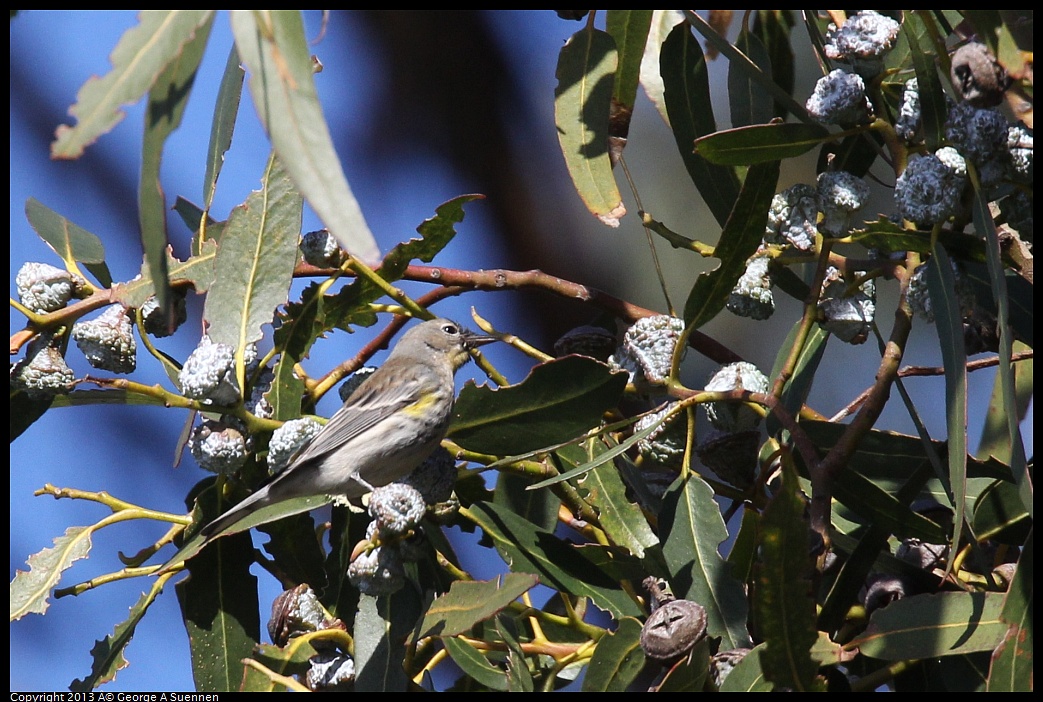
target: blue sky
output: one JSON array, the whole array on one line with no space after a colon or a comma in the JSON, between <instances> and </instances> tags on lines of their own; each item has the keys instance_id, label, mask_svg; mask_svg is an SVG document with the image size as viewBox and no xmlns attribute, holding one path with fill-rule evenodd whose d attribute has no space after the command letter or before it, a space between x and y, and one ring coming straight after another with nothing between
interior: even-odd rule
<instances>
[{"instance_id":1,"label":"blue sky","mask_svg":"<svg viewBox=\"0 0 1043 702\"><path fill-rule=\"evenodd\" d=\"M127 281L141 266L135 205L143 107L128 105L126 118L75 162L49 160L49 141L85 79L109 71L108 53L137 17L129 11L26 12L11 21L10 281L24 261L61 262L28 227L23 206L31 196L102 238L114 279ZM566 176L553 128L554 68L559 48L581 24L561 21L551 11L487 12L481 18L507 65L516 103L505 106L511 137L501 157L521 174L537 205L527 213L534 240L507 245L497 231L496 202L473 202L457 237L436 262L459 268L502 268L521 247L541 250L549 272L598 287L652 309L665 310L640 229L630 217L618 231L602 228L582 208ZM95 405L50 412L10 446L11 576L69 526L92 524L105 515L95 504L30 496L45 483L110 493L144 506L182 513L186 491L205 475L187 456L173 469L175 447L186 418L182 411ZM362 22L335 21L313 50L326 66L316 81L326 114L338 116L334 136L348 179L383 250L409 237L438 204L463 193L490 191L480 176L456 170L436 129L422 148L404 152L396 144L372 144L377 108L392 86L386 60ZM93 642L108 635L144 591L144 582L128 581L52 602L46 616L31 615L11 625L11 690L61 690L89 673ZM691 236L699 236L707 214L687 178L668 130L644 99L636 110L628 159L649 210ZM231 40L227 14L219 14L184 122L167 146L162 179L169 203L178 195L200 201L211 111ZM140 625L126 654L130 664L104 691L193 689L188 644L173 591L169 587ZM232 149L228 154L213 210L226 213L256 188L270 147L245 94ZM435 311L468 322L471 304L500 328L550 342L560 332L553 317L535 318L522 294L477 294L446 300ZM108 528L94 540L91 556L66 572L63 587L118 568L117 552L133 553L160 536L162 526L137 522ZM715 320L709 330L767 372L797 308L784 302L771 326L752 327L749 321ZM873 380L872 350L832 344L827 357L845 376L817 384L812 401L821 412L834 412ZM354 337L339 332L317 345L308 367L320 374L351 354L369 338L365 330ZM934 436L944 436L942 379L917 379L909 383ZM198 342L201 302L190 298L190 322L160 347L183 360ZM676 303L682 303L700 262L667 253L667 274ZM908 349L907 364L939 364L934 328L919 326ZM489 356L512 381L521 381L532 362L509 349L490 348ZM168 382L153 359L143 356L134 379L148 383ZM465 565L478 577L492 577L503 565L465 554ZM882 419L881 426L911 433L908 419L894 402ZM985 372L970 375L972 396L987 398L994 374ZM403 129L427 132L425 113L394 115ZM170 217L170 240L183 254L190 232ZM689 358L689 373L699 379L715 370L705 360ZM306 20L310 38L319 36L321 14L309 11ZM972 446L985 407L971 404ZM710 67L716 96L721 96L722 65ZM268 602L278 593L275 584L259 571ZM74 350L69 360L80 377L89 369ZM337 399L328 397L318 410L328 416L336 409ZM23 327L21 316L11 311L10 332ZM321 226L308 212L304 231ZM457 378L461 383L477 371L469 367ZM1031 416L1026 441L1031 455Z\"/></svg>"}]
</instances>

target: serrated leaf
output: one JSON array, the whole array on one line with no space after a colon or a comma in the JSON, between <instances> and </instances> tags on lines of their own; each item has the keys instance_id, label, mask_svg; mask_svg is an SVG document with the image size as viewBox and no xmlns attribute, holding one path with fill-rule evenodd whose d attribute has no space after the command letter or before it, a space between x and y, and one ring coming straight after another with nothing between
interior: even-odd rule
<instances>
[{"instance_id":1,"label":"serrated leaf","mask_svg":"<svg viewBox=\"0 0 1043 702\"><path fill-rule=\"evenodd\" d=\"M618 403L627 382L627 374L614 372L608 366L588 357L570 355L535 366L528 377L520 383L509 387L494 389L467 383L456 402L449 436L458 444L470 450L499 455L518 454L563 442L580 435L598 424L604 412Z\"/></svg>"},{"instance_id":2,"label":"serrated leaf","mask_svg":"<svg viewBox=\"0 0 1043 702\"><path fill-rule=\"evenodd\" d=\"M644 667L646 657L640 645L641 622L631 617L625 617L619 621L617 629L608 633L598 640L594 653L590 660L582 685L582 692L625 692Z\"/></svg>"},{"instance_id":3,"label":"serrated leaf","mask_svg":"<svg viewBox=\"0 0 1043 702\"><path fill-rule=\"evenodd\" d=\"M450 637L443 640L446 649L450 656L463 672L478 683L492 690L506 691L508 686L506 672L490 663L484 655L468 642L460 638Z\"/></svg>"},{"instance_id":4,"label":"serrated leaf","mask_svg":"<svg viewBox=\"0 0 1043 702\"><path fill-rule=\"evenodd\" d=\"M706 62L699 44L686 22L673 28L661 47L660 68L664 86L664 98L671 126L681 157L692 180L718 223L724 227L739 195L739 179L732 168L713 164L694 151L694 142L700 137L717 132L709 89Z\"/></svg>"},{"instance_id":5,"label":"serrated leaf","mask_svg":"<svg viewBox=\"0 0 1043 702\"><path fill-rule=\"evenodd\" d=\"M215 262L215 280L208 293L204 309L204 317L209 324L208 334L213 342L227 344L240 351L262 337L262 327L272 322L276 308L286 302L296 260L303 204L289 176L273 153L269 159L262 181L262 189L251 193L244 204L233 210L221 238Z\"/></svg>"},{"instance_id":6,"label":"serrated leaf","mask_svg":"<svg viewBox=\"0 0 1043 702\"><path fill-rule=\"evenodd\" d=\"M112 282L105 260L104 245L96 235L78 226L33 198L28 198L25 209L27 219L40 238L71 268L77 261L83 263L104 287L110 287Z\"/></svg>"},{"instance_id":7,"label":"serrated leaf","mask_svg":"<svg viewBox=\"0 0 1043 702\"><path fill-rule=\"evenodd\" d=\"M754 567L753 608L757 630L766 645L760 655L767 677L777 686L807 692L821 687L821 680L817 679L818 663L810 656L810 650L818 641L815 602L811 585L812 561L808 551L809 529L805 516L806 503L800 494L796 472L790 467L783 467L782 487L766 508L759 523L759 558Z\"/></svg>"},{"instance_id":8,"label":"serrated leaf","mask_svg":"<svg viewBox=\"0 0 1043 702\"><path fill-rule=\"evenodd\" d=\"M1000 618L1004 597L999 593L942 592L902 598L873 613L866 631L847 644L848 649L857 648L864 655L884 660L918 659L991 650L997 646L1006 634L1007 626Z\"/></svg>"},{"instance_id":9,"label":"serrated leaf","mask_svg":"<svg viewBox=\"0 0 1043 702\"><path fill-rule=\"evenodd\" d=\"M113 70L101 78L93 75L78 91L76 104L71 107L69 113L78 120L75 126L61 125L56 132L56 139L51 145L52 158L70 159L79 157L85 148L111 129L125 116L121 108L141 98L168 64L177 57L183 45L192 39L196 30L212 17L214 10L143 10L140 15L140 23L123 34L111 55Z\"/></svg>"},{"instance_id":10,"label":"serrated leaf","mask_svg":"<svg viewBox=\"0 0 1043 702\"><path fill-rule=\"evenodd\" d=\"M50 592L58 584L62 572L71 567L74 562L87 557L91 547L91 535L94 529L87 527L69 527L62 536L53 539L54 547L44 549L28 558L29 571L18 570L10 584L10 620L14 621L30 613L44 614L48 606L47 598Z\"/></svg>"},{"instance_id":11,"label":"serrated leaf","mask_svg":"<svg viewBox=\"0 0 1043 702\"><path fill-rule=\"evenodd\" d=\"M173 283L188 283L199 293L206 292L214 278L214 266L217 250L216 242L208 241L202 245L200 253L181 263L167 250L168 261L167 266L169 280ZM140 307L154 292L154 287L147 267L144 263L139 276L125 283L117 283L113 288L112 297L126 306L136 308Z\"/></svg>"},{"instance_id":12,"label":"serrated leaf","mask_svg":"<svg viewBox=\"0 0 1043 702\"><path fill-rule=\"evenodd\" d=\"M729 62L728 70L728 88L731 122L734 128L770 122L774 115L774 99L752 78L746 62ZM771 58L766 47L756 35L743 27L735 43L735 48L744 53L765 74L772 74Z\"/></svg>"},{"instance_id":13,"label":"serrated leaf","mask_svg":"<svg viewBox=\"0 0 1043 702\"><path fill-rule=\"evenodd\" d=\"M430 263L456 235L455 226L464 220L465 214L464 205L478 199L485 199L481 194L465 194L444 202L436 208L436 215L424 221L415 229L421 236L395 246L384 258L378 272L383 279L389 282L393 282L401 278L409 264L415 259Z\"/></svg>"},{"instance_id":14,"label":"serrated leaf","mask_svg":"<svg viewBox=\"0 0 1043 702\"><path fill-rule=\"evenodd\" d=\"M149 268L160 313L164 315L168 331L172 333L176 326L174 304L168 278L167 261L168 241L166 223L167 206L160 178L163 149L168 137L180 125L213 23L213 14L209 14L158 76L149 93L146 105L141 165L138 188L138 213L140 234L146 264Z\"/></svg>"},{"instance_id":15,"label":"serrated leaf","mask_svg":"<svg viewBox=\"0 0 1043 702\"><path fill-rule=\"evenodd\" d=\"M940 343L945 375L945 403L948 444L948 465L952 504L955 510L953 531L951 545L954 550L959 544L966 521L967 419L967 390L966 351L960 302L958 298L955 277L948 254L940 243L933 247L931 260L927 264L926 278Z\"/></svg>"},{"instance_id":16,"label":"serrated leaf","mask_svg":"<svg viewBox=\"0 0 1043 702\"><path fill-rule=\"evenodd\" d=\"M571 36L559 53L556 75L558 82L555 91L555 120L559 142L569 174L578 193L589 211L608 226L618 227L620 219L626 212L613 176L608 150L609 119L617 57L615 42L609 34L587 27Z\"/></svg>"},{"instance_id":17,"label":"serrated leaf","mask_svg":"<svg viewBox=\"0 0 1043 702\"><path fill-rule=\"evenodd\" d=\"M634 602L619 587L618 583L608 579L600 568L593 564L572 544L557 537L552 533L541 529L493 503L479 502L464 510L464 514L482 529L514 572L532 573L539 576L541 583L576 596L589 597L594 604L617 618L625 616L639 616L643 614Z\"/></svg>"},{"instance_id":18,"label":"serrated leaf","mask_svg":"<svg viewBox=\"0 0 1043 702\"><path fill-rule=\"evenodd\" d=\"M695 139L695 152L710 163L726 166L751 165L792 158L804 154L819 145L834 138L826 128L817 124L791 123L759 124L720 131Z\"/></svg>"},{"instance_id":19,"label":"serrated leaf","mask_svg":"<svg viewBox=\"0 0 1043 702\"><path fill-rule=\"evenodd\" d=\"M331 233L348 252L371 264L378 260L379 249L351 190L334 147L315 87L311 54L305 35L300 11L233 10L231 16L233 33L240 56L250 72L249 88L256 109L269 135L275 151L298 189Z\"/></svg>"},{"instance_id":20,"label":"serrated leaf","mask_svg":"<svg viewBox=\"0 0 1043 702\"><path fill-rule=\"evenodd\" d=\"M421 638L432 636L451 637L469 630L477 623L491 618L539 582L535 575L520 573L508 573L493 580L485 581L457 581L452 584L448 592L436 598L428 609L419 630Z\"/></svg>"},{"instance_id":21,"label":"serrated leaf","mask_svg":"<svg viewBox=\"0 0 1043 702\"><path fill-rule=\"evenodd\" d=\"M743 584L732 575L730 565L719 554L718 547L729 535L710 486L697 476L693 475L686 479L679 479L667 491L659 520L663 554L670 572L670 582L677 598L692 600L706 608L708 636L722 637L721 647L726 649L750 647L751 643L746 627L748 606Z\"/></svg>"},{"instance_id":22,"label":"serrated leaf","mask_svg":"<svg viewBox=\"0 0 1043 702\"><path fill-rule=\"evenodd\" d=\"M92 661L92 669L90 674L82 680L74 680L70 685L71 692L88 692L116 678L116 673L129 665L123 654L126 647L131 641L137 626L161 591L161 587L155 586L147 593L143 593L136 604L131 608L129 618L116 625L112 634L96 642L91 651Z\"/></svg>"},{"instance_id":23,"label":"serrated leaf","mask_svg":"<svg viewBox=\"0 0 1043 702\"><path fill-rule=\"evenodd\" d=\"M612 544L625 548L637 558L644 558L646 549L656 546L659 542L640 508L627 498L627 488L613 462L608 461L593 469L581 479L579 486L585 501L597 511L600 526L604 529ZM573 456L575 461L567 459L572 465L592 460L609 449L602 440L595 439L583 446L569 447L558 452L562 457Z\"/></svg>"},{"instance_id":24,"label":"serrated leaf","mask_svg":"<svg viewBox=\"0 0 1043 702\"><path fill-rule=\"evenodd\" d=\"M725 306L734 286L745 270L747 259L754 254L763 239L769 206L774 195L779 173L779 162L754 165L749 169L740 193L734 203L734 210L727 220L714 253L721 263L715 270L699 275L687 299L684 310L684 321L689 328L696 329L714 318Z\"/></svg>"},{"instance_id":25,"label":"serrated leaf","mask_svg":"<svg viewBox=\"0 0 1043 702\"><path fill-rule=\"evenodd\" d=\"M216 184L224 163L224 155L230 147L236 119L241 98L245 75L237 49L233 44L228 56L217 96L208 146L203 186L203 201L205 210L209 210L216 190Z\"/></svg>"}]
</instances>

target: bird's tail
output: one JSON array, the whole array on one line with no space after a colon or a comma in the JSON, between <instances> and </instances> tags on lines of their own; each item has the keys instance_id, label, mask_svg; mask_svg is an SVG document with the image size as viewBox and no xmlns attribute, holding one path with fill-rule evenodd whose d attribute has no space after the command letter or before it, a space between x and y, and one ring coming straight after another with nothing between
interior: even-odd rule
<instances>
[{"instance_id":1,"label":"bird's tail","mask_svg":"<svg viewBox=\"0 0 1043 702\"><path fill-rule=\"evenodd\" d=\"M200 530L200 534L207 538L215 536L256 511L272 502L269 486L265 486L211 522Z\"/></svg>"}]
</instances>

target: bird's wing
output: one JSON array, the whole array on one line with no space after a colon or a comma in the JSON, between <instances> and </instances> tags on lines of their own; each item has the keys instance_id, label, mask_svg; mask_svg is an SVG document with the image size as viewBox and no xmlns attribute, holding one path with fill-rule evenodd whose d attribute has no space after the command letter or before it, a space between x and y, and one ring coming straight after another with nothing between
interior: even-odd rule
<instances>
[{"instance_id":1,"label":"bird's wing","mask_svg":"<svg viewBox=\"0 0 1043 702\"><path fill-rule=\"evenodd\" d=\"M285 470L306 462L310 462L339 448L347 442L391 416L396 412L418 400L422 394L422 386L415 372L407 370L392 383L383 382L376 373L354 392L341 409L337 411L321 431L292 458Z\"/></svg>"}]
</instances>

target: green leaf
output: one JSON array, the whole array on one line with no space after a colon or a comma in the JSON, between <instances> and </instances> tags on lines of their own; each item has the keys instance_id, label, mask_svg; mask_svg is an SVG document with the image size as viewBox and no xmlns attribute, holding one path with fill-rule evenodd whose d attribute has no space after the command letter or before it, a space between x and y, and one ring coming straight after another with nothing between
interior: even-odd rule
<instances>
[{"instance_id":1,"label":"green leaf","mask_svg":"<svg viewBox=\"0 0 1043 702\"><path fill-rule=\"evenodd\" d=\"M589 597L594 604L617 618L644 615L633 600L620 589L619 584L609 579L599 567L588 560L582 551L569 542L558 538L551 532L541 529L497 505L487 502L478 502L460 513L481 527L513 572L523 572L538 575L542 584L581 597Z\"/></svg>"},{"instance_id":2,"label":"green leaf","mask_svg":"<svg viewBox=\"0 0 1043 702\"><path fill-rule=\"evenodd\" d=\"M167 205L160 178L163 150L167 139L180 125L213 23L213 14L210 14L162 71L151 88L146 104L141 166L138 188L138 217L143 250L159 307L166 318L168 331L172 333L176 326L174 304L168 278L167 258L169 245L166 224Z\"/></svg>"},{"instance_id":3,"label":"green leaf","mask_svg":"<svg viewBox=\"0 0 1043 702\"><path fill-rule=\"evenodd\" d=\"M129 664L123 653L136 631L136 627L145 615L161 590L154 587L147 593L143 593L135 605L131 607L128 619L116 625L112 634L96 642L91 651L92 661L92 672L82 680L74 680L70 686L72 692L89 692L103 684L113 680L119 670L126 668Z\"/></svg>"},{"instance_id":4,"label":"green leaf","mask_svg":"<svg viewBox=\"0 0 1043 702\"><path fill-rule=\"evenodd\" d=\"M477 623L491 618L539 582L536 576L523 573L508 573L493 580L485 581L457 581L452 584L448 592L436 598L429 607L419 628L421 639L430 636L451 637L470 630Z\"/></svg>"},{"instance_id":5,"label":"green leaf","mask_svg":"<svg viewBox=\"0 0 1043 702\"><path fill-rule=\"evenodd\" d=\"M1006 413L1004 408L1005 402L1003 394L1004 379L997 373L990 399L981 438L978 445L977 457L984 460L992 456L1009 464L1012 457L1012 447L1009 442L1009 430ZM1026 417L1034 392L1034 362L1032 358L1012 365L1013 381L1015 391L1018 419L1020 423ZM1021 352L1028 350L1028 346L1016 341L1011 351Z\"/></svg>"},{"instance_id":6,"label":"green leaf","mask_svg":"<svg viewBox=\"0 0 1043 702\"><path fill-rule=\"evenodd\" d=\"M219 537L240 533L254 527L287 517L297 515L329 504L332 500L330 496L320 495L286 500L258 509L209 539L197 533L182 545L178 552L164 565L160 572L194 557L206 546Z\"/></svg>"},{"instance_id":7,"label":"green leaf","mask_svg":"<svg viewBox=\"0 0 1043 702\"><path fill-rule=\"evenodd\" d=\"M757 10L753 30L765 46L771 68L771 82L778 87L783 94L792 95L794 83L794 55L791 43L791 31L793 24L791 10ZM775 95L773 112L774 116L784 117L788 111L785 103Z\"/></svg>"},{"instance_id":8,"label":"green leaf","mask_svg":"<svg viewBox=\"0 0 1043 702\"><path fill-rule=\"evenodd\" d=\"M1030 532L1032 524L1031 517L1022 502L1016 485L1003 481L996 481L980 494L975 504L972 525L975 534L1003 543L1014 545L1021 544Z\"/></svg>"},{"instance_id":9,"label":"green leaf","mask_svg":"<svg viewBox=\"0 0 1043 702\"><path fill-rule=\"evenodd\" d=\"M51 147L52 158L63 159L78 158L86 147L113 128L125 115L121 109L124 105L136 102L152 87L160 73L178 56L184 44L192 40L197 29L212 18L213 10L145 10L140 13L140 23L123 34L111 55L113 70L101 78L94 76L86 81L77 94L77 102L70 109L70 114L78 120L75 126L61 125L56 132L56 138Z\"/></svg>"},{"instance_id":10,"label":"green leaf","mask_svg":"<svg viewBox=\"0 0 1043 702\"><path fill-rule=\"evenodd\" d=\"M231 16L233 33L239 54L250 72L249 87L256 109L271 139L273 147L297 188L331 233L349 253L372 265L379 257L379 249L348 183L336 153L315 87L311 54L305 35L300 11L233 10Z\"/></svg>"},{"instance_id":11,"label":"green leaf","mask_svg":"<svg viewBox=\"0 0 1043 702\"><path fill-rule=\"evenodd\" d=\"M941 244L935 244L927 269L926 278L940 343L945 373L945 390L948 443L948 462L951 497L955 512L951 545L954 551L958 547L966 519L967 421L967 384L966 357L961 308L957 293L955 277L948 254Z\"/></svg>"},{"instance_id":12,"label":"green leaf","mask_svg":"<svg viewBox=\"0 0 1043 702\"><path fill-rule=\"evenodd\" d=\"M856 648L864 655L884 660L918 659L991 650L1000 644L1008 626L999 618L1005 596L998 593L941 592L905 597L873 613L866 631L847 645L848 650Z\"/></svg>"},{"instance_id":13,"label":"green leaf","mask_svg":"<svg viewBox=\"0 0 1043 702\"><path fill-rule=\"evenodd\" d=\"M830 336L820 325L815 325L807 335L790 378L785 383L780 399L782 405L791 416L797 416L809 394ZM769 378L778 378L802 329L802 322L797 320L779 349ZM771 412L766 419L766 426L769 436L775 436L781 429L781 425L775 414Z\"/></svg>"},{"instance_id":14,"label":"green leaf","mask_svg":"<svg viewBox=\"0 0 1043 702\"><path fill-rule=\"evenodd\" d=\"M1033 540L1031 532L1024 544L1014 577L1009 586L1001 614L1001 619L1008 627L1003 639L993 655L988 678L988 691L1028 692L1033 690L1033 609L1034 591L1033 568Z\"/></svg>"},{"instance_id":15,"label":"green leaf","mask_svg":"<svg viewBox=\"0 0 1043 702\"><path fill-rule=\"evenodd\" d=\"M948 108L936 66L938 58L931 43L931 29L924 25L923 12L910 12L905 14L905 19L902 25L902 33L908 43L916 76L921 109L921 120L928 149L933 152L941 145L944 135L944 127L948 112Z\"/></svg>"},{"instance_id":16,"label":"green leaf","mask_svg":"<svg viewBox=\"0 0 1043 702\"><path fill-rule=\"evenodd\" d=\"M94 529L87 527L69 527L63 536L53 539L55 547L44 549L28 558L29 571L17 571L10 585L10 621L14 621L30 613L44 614L48 606L47 598L60 579L61 573L71 567L76 560L87 558L91 547L91 536Z\"/></svg>"},{"instance_id":17,"label":"green leaf","mask_svg":"<svg viewBox=\"0 0 1043 702\"><path fill-rule=\"evenodd\" d=\"M689 654L673 664L655 690L662 693L673 692L702 692L709 669L709 641L705 638L696 642Z\"/></svg>"},{"instance_id":18,"label":"green leaf","mask_svg":"<svg viewBox=\"0 0 1043 702\"><path fill-rule=\"evenodd\" d=\"M790 467L783 467L782 486L761 516L759 534L759 558L754 567L754 582L752 604L757 631L766 644L760 655L762 664L769 680L777 686L803 692L820 689L822 684L817 675L819 664L809 655L818 638L815 603L811 585L812 561L808 551L809 529L805 516L806 503L800 493L796 472Z\"/></svg>"},{"instance_id":19,"label":"green leaf","mask_svg":"<svg viewBox=\"0 0 1043 702\"><path fill-rule=\"evenodd\" d=\"M644 54L653 15L653 10L606 10L606 30L613 39L618 52L618 63L614 83L613 100L631 111L635 102L642 58Z\"/></svg>"},{"instance_id":20,"label":"green leaf","mask_svg":"<svg viewBox=\"0 0 1043 702\"><path fill-rule=\"evenodd\" d=\"M1013 318L1001 256L999 237L989 209L987 198L980 188L976 187L973 205L973 219L976 231L984 234L988 256L987 261L993 296L996 303L996 318L1000 333L998 375L1000 382L1003 407L1007 420L1008 437L1011 448L1011 471L1018 486L1023 503L1031 517L1034 505L1032 481L1029 473L1025 450L1021 435L1017 397L1011 361L1013 341L1009 325Z\"/></svg>"},{"instance_id":21,"label":"green leaf","mask_svg":"<svg viewBox=\"0 0 1043 702\"><path fill-rule=\"evenodd\" d=\"M508 681L505 671L491 664L487 658L477 649L465 640L453 637L443 639L443 643L450 656L463 672L479 684L492 690L507 691Z\"/></svg>"},{"instance_id":22,"label":"green leaf","mask_svg":"<svg viewBox=\"0 0 1043 702\"><path fill-rule=\"evenodd\" d=\"M205 210L209 210L216 190L216 185L224 163L224 155L230 147L241 97L245 75L238 52L234 44L229 52L216 101L208 146L203 186L203 201Z\"/></svg>"},{"instance_id":23,"label":"green leaf","mask_svg":"<svg viewBox=\"0 0 1043 702\"><path fill-rule=\"evenodd\" d=\"M719 555L718 546L729 536L711 488L698 476L693 475L686 479L678 479L667 491L659 520L663 554L669 569L671 585L676 597L696 602L706 608L708 636L722 637L721 647L727 649L750 647L751 643L746 627L748 606L743 584L732 575L730 565Z\"/></svg>"},{"instance_id":24,"label":"green leaf","mask_svg":"<svg viewBox=\"0 0 1043 702\"><path fill-rule=\"evenodd\" d=\"M411 682L404 668L406 657L406 640L412 632L421 613L421 607L415 587L405 587L392 595L376 597L363 594L360 598L353 631L356 669L355 692L401 692L406 690Z\"/></svg>"},{"instance_id":25,"label":"green leaf","mask_svg":"<svg viewBox=\"0 0 1043 702\"><path fill-rule=\"evenodd\" d=\"M495 621L495 629L501 639L507 647L507 657L506 664L507 668L508 692L534 692L534 683L532 673L527 666L526 657L517 640L503 620L503 617L497 617Z\"/></svg>"},{"instance_id":26,"label":"green leaf","mask_svg":"<svg viewBox=\"0 0 1043 702\"><path fill-rule=\"evenodd\" d=\"M585 432L599 423L604 412L618 403L627 382L627 374L610 371L608 366L588 357L567 356L535 366L529 376L519 384L497 389L466 384L456 402L449 436L458 444L470 450L501 455L517 454L566 441Z\"/></svg>"},{"instance_id":27,"label":"green leaf","mask_svg":"<svg viewBox=\"0 0 1043 702\"><path fill-rule=\"evenodd\" d=\"M682 14L676 10L654 10L641 65L640 81L645 93L665 123L669 126L670 122L664 98L664 86L660 68L662 44L675 26L684 22Z\"/></svg>"},{"instance_id":28,"label":"green leaf","mask_svg":"<svg viewBox=\"0 0 1043 702\"><path fill-rule=\"evenodd\" d=\"M590 212L608 226L618 227L620 219L626 212L613 176L608 150L609 120L617 55L615 42L609 34L587 27L571 36L559 53L556 75L558 82L555 91L555 120L559 142L569 174L579 195Z\"/></svg>"},{"instance_id":29,"label":"green leaf","mask_svg":"<svg viewBox=\"0 0 1043 702\"><path fill-rule=\"evenodd\" d=\"M728 88L731 122L734 128L770 122L774 115L774 99L759 84L752 76L746 62L729 62L728 75ZM744 53L764 74L772 74L771 58L766 47L757 35L749 31L744 26L735 42L735 49Z\"/></svg>"},{"instance_id":30,"label":"green leaf","mask_svg":"<svg viewBox=\"0 0 1043 702\"><path fill-rule=\"evenodd\" d=\"M33 198L29 198L26 203L25 210L28 221L41 239L71 267L77 262L82 262L105 288L111 286L112 282L105 260L104 245L96 235L78 226Z\"/></svg>"},{"instance_id":31,"label":"green leaf","mask_svg":"<svg viewBox=\"0 0 1043 702\"><path fill-rule=\"evenodd\" d=\"M792 123L758 124L719 131L697 139L695 143L695 152L710 163L726 166L750 165L792 158L804 154L819 145L835 138L824 126L816 124Z\"/></svg>"},{"instance_id":32,"label":"green leaf","mask_svg":"<svg viewBox=\"0 0 1043 702\"><path fill-rule=\"evenodd\" d=\"M646 549L656 546L659 542L639 507L627 498L627 488L612 461L602 464L586 474L579 484L584 500L597 511L599 524L605 531L611 543L626 549L637 558L644 558ZM566 447L558 452L565 460L574 465L592 460L610 448L604 439L594 439L581 446Z\"/></svg>"},{"instance_id":33,"label":"green leaf","mask_svg":"<svg viewBox=\"0 0 1043 702\"><path fill-rule=\"evenodd\" d=\"M186 565L192 576L178 582L175 588L191 646L193 675L197 691L216 692L238 690L243 677L243 659L250 655L260 636L259 606L256 577L248 571L254 561L249 535L242 535L220 540Z\"/></svg>"},{"instance_id":34,"label":"green leaf","mask_svg":"<svg viewBox=\"0 0 1043 702\"><path fill-rule=\"evenodd\" d=\"M695 139L717 131L709 89L706 62L698 42L686 23L675 26L661 46L660 67L664 85L664 98L669 120L680 154L692 180L719 224L724 227L739 195L739 179L732 168L711 163L693 150Z\"/></svg>"},{"instance_id":35,"label":"green leaf","mask_svg":"<svg viewBox=\"0 0 1043 702\"><path fill-rule=\"evenodd\" d=\"M415 259L428 263L450 243L456 234L455 226L464 220L465 214L464 205L485 197L479 194L469 194L456 197L438 206L435 215L421 223L416 230L421 236L395 246L384 258L378 272L381 277L389 282L394 282L403 276L408 265Z\"/></svg>"},{"instance_id":36,"label":"green leaf","mask_svg":"<svg viewBox=\"0 0 1043 702\"><path fill-rule=\"evenodd\" d=\"M241 354L244 348L262 337L262 326L271 323L276 308L286 302L295 264L302 213L302 201L287 173L273 153L269 159L262 181L262 190L251 193L244 204L233 210L221 239L215 263L215 280L206 299L203 315L209 324L208 333L213 342L229 344Z\"/></svg>"},{"instance_id":37,"label":"green leaf","mask_svg":"<svg viewBox=\"0 0 1043 702\"><path fill-rule=\"evenodd\" d=\"M713 255L722 261L717 269L699 275L687 299L684 310L684 319L688 328L696 329L714 318L725 306L736 283L745 270L747 259L754 254L763 239L769 206L774 195L779 173L779 162L772 162L750 167L732 214L727 220Z\"/></svg>"},{"instance_id":38,"label":"green leaf","mask_svg":"<svg viewBox=\"0 0 1043 702\"><path fill-rule=\"evenodd\" d=\"M182 262L177 260L168 252L167 270L169 279L172 283L189 284L199 293L206 292L213 280L217 247L214 241L207 241L202 246L199 253ZM129 307L138 308L154 293L154 287L147 265L143 265L138 277L125 283L118 283L113 286L112 298Z\"/></svg>"},{"instance_id":39,"label":"green leaf","mask_svg":"<svg viewBox=\"0 0 1043 702\"><path fill-rule=\"evenodd\" d=\"M762 643L750 650L728 675L720 688L720 692L774 692L774 687L768 680L764 672L761 655L767 645Z\"/></svg>"},{"instance_id":40,"label":"green leaf","mask_svg":"<svg viewBox=\"0 0 1043 702\"><path fill-rule=\"evenodd\" d=\"M626 692L643 668L646 660L644 652L640 645L641 622L631 617L625 617L619 621L617 629L599 639L586 671L582 687L582 692Z\"/></svg>"}]
</instances>

